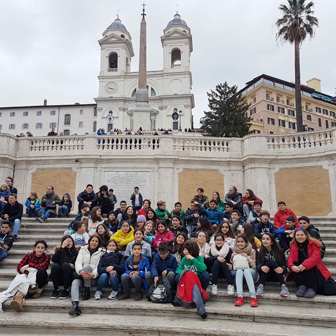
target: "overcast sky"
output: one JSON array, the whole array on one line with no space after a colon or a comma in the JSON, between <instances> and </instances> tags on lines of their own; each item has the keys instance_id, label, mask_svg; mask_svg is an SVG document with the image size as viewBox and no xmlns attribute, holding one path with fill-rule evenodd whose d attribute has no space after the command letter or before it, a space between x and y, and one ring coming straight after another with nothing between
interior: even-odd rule
<instances>
[{"instance_id":1,"label":"overcast sky","mask_svg":"<svg viewBox=\"0 0 336 336\"><path fill-rule=\"evenodd\" d=\"M100 56L98 40L102 37L102 32L114 21L119 7L121 19L131 34L136 55L132 62L132 71L138 71L139 30L142 0L0 0L0 106L39 105L43 103L43 99L48 99L48 104L93 103L98 94L98 79ZM279 4L288 2L284 0L175 0L146 0L147 12L148 70L162 70L162 49L160 40L163 30L176 12L176 3L182 18L192 30L194 50L191 57L191 67L196 107L193 111L196 127L207 108L207 92L218 83L226 81L231 85L237 85L241 89L246 82L263 73L290 81L294 81L294 46L277 44L275 37L276 32L275 21L280 17ZM301 78L303 83L314 77L322 79L322 92L335 96L336 78L336 22L335 18L336 0L315 0L315 14L320 22L315 38L304 42L301 52Z\"/></svg>"}]
</instances>

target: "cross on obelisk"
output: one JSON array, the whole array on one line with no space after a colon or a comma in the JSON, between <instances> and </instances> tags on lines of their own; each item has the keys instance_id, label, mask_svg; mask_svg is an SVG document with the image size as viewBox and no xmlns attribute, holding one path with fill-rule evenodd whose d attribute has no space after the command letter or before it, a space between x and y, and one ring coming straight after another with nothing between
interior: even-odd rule
<instances>
[{"instance_id":1,"label":"cross on obelisk","mask_svg":"<svg viewBox=\"0 0 336 336\"><path fill-rule=\"evenodd\" d=\"M180 5L176 4L177 9L176 12L178 15L178 6Z\"/></svg>"}]
</instances>

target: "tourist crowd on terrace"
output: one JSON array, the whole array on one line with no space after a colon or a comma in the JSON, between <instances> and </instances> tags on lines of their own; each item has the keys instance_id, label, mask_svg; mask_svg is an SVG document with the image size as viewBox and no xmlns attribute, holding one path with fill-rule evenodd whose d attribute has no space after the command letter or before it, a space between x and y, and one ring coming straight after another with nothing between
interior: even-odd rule
<instances>
[{"instance_id":1,"label":"tourist crowd on terrace","mask_svg":"<svg viewBox=\"0 0 336 336\"><path fill-rule=\"evenodd\" d=\"M289 209L284 201L280 201L272 223L270 214L263 206L263 201L250 189L246 189L244 197L235 186L231 186L223 200L216 190L208 197L201 186L188 204L175 203L174 208L167 210L165 200L159 200L156 204L142 195L138 187L134 188L129 200L118 200L112 188L102 184L97 193L89 183L85 190L77 195L78 207L75 218L70 222L69 215L73 208L72 194L57 195L52 186L48 186L45 194L40 198L33 190L23 205L17 201L17 191L13 186L13 179L9 176L1 187L0 195L1 215L1 240L0 261L5 260L16 240L20 240L21 223L23 212L45 225L31 252L26 254L17 267L17 275L7 291L0 293L0 303L12 298L10 306L17 311L22 311L25 297L39 298L48 280L47 268L52 260L50 279L54 285L51 299L67 299L71 294L72 308L68 313L72 316L81 315L79 289L84 286L83 300L90 300L92 287L97 286L93 299L100 300L103 296L103 288L113 288L107 298L125 300L131 297L131 288L135 288L134 301L142 300L144 292L152 302L171 302L175 305L191 307L190 296L201 317L206 318L204 304L209 298L206 291L210 283L210 292L215 298L218 294L218 278L226 280L228 296L237 293L236 306L244 305L243 284L244 278L249 290L251 307L258 307L257 298L263 295L267 282L278 282L281 296L286 297L290 294L286 282L294 280L297 290L296 297L314 298L316 294L336 295L336 285L322 260L325 254L325 248L317 228L313 226L307 216L296 217L295 213ZM63 218L69 224L53 256L47 254L48 245L44 238L52 226L51 217ZM14 285L28 283L25 291L19 290ZM182 293L181 286L186 289Z\"/></svg>"}]
</instances>

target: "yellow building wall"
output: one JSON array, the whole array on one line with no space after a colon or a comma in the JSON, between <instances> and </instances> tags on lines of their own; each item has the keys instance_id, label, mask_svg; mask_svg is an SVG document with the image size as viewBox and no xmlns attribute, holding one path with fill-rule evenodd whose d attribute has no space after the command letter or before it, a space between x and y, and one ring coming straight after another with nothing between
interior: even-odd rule
<instances>
[{"instance_id":1,"label":"yellow building wall","mask_svg":"<svg viewBox=\"0 0 336 336\"><path fill-rule=\"evenodd\" d=\"M48 186L54 186L54 191L62 200L62 196L66 193L69 193L73 203L76 198L75 192L76 188L76 173L71 169L37 169L32 175L31 191L35 191L40 199L41 200L42 196L45 195Z\"/></svg>"},{"instance_id":2,"label":"yellow building wall","mask_svg":"<svg viewBox=\"0 0 336 336\"><path fill-rule=\"evenodd\" d=\"M287 205L296 215L317 216L325 216L332 212L331 194L330 189L329 173L321 167L309 167L305 168L296 168L280 169L275 175L276 196L277 202L284 201Z\"/></svg>"},{"instance_id":3,"label":"yellow building wall","mask_svg":"<svg viewBox=\"0 0 336 336\"><path fill-rule=\"evenodd\" d=\"M197 189L200 187L204 189L204 194L211 200L213 191L218 191L222 199L224 199L224 176L217 170L209 170L189 169L185 169L179 174L178 183L179 181L178 194L179 198L178 199L182 204L182 209L187 210L190 205L190 201L197 193Z\"/></svg>"}]
</instances>

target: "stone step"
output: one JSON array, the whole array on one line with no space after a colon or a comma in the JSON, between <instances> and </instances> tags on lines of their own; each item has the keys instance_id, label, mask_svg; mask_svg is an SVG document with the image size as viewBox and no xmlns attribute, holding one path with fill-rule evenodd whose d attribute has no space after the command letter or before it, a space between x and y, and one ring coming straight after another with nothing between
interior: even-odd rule
<instances>
[{"instance_id":1,"label":"stone step","mask_svg":"<svg viewBox=\"0 0 336 336\"><path fill-rule=\"evenodd\" d=\"M46 230L56 228L64 228L64 230L67 229L70 222L58 222L50 223L52 222L41 223L37 221L32 221L34 222L22 222L22 225L26 225L26 228L29 229L33 228L37 229ZM20 230L24 230L22 227Z\"/></svg>"},{"instance_id":2,"label":"stone step","mask_svg":"<svg viewBox=\"0 0 336 336\"><path fill-rule=\"evenodd\" d=\"M300 336L318 335L319 336L332 336L330 328L312 326L294 325L275 324L265 323L265 320L254 323L245 320L235 321L226 320L224 324L222 320L211 319L203 320L196 315L194 308L190 312L190 319L182 319L165 316L153 318L151 315L144 315L138 312L131 316L123 312L117 315L109 314L87 314L83 311L82 315L75 318L70 318L65 311L60 314L33 312L25 312L20 314L20 319L17 312L7 311L1 316L0 323L1 329L6 335L15 336L20 336L24 335L37 336L45 335L52 336L66 336L81 335L86 336L111 334L112 329L114 336L143 336L147 335L158 336L191 336L195 335L200 336L230 336L245 335L258 336L262 335L283 336L293 335Z\"/></svg>"},{"instance_id":3,"label":"stone step","mask_svg":"<svg viewBox=\"0 0 336 336\"><path fill-rule=\"evenodd\" d=\"M281 313L281 319L279 315L279 308L275 305L270 305L262 301L257 309L252 309L248 303L240 307L236 307L230 302L213 300L206 304L206 309L209 319L214 319L221 322L225 325L227 320L263 323L266 321L271 325L275 324L288 325L297 325L299 319L300 325L309 326L334 328L336 321L336 315L332 309L328 309L318 308L318 315L315 307L305 307L304 311L296 309L299 307L287 306ZM169 304L154 304L145 300L137 302L132 299L123 302L116 300L99 300L91 300L79 303L84 315L91 318L93 314L107 314L111 316L115 316L123 313L132 318L140 315L151 316L155 321L158 317L165 318L172 318L187 321L194 318L199 319L199 317L195 316L195 311L179 307L174 307ZM62 315L64 320L68 317L67 312L71 307L71 299L63 300L52 300L43 297L38 300L30 299L26 299L25 311L29 312L50 313ZM8 311L9 302L4 303L4 310Z\"/></svg>"},{"instance_id":4,"label":"stone step","mask_svg":"<svg viewBox=\"0 0 336 336\"><path fill-rule=\"evenodd\" d=\"M41 235L41 232L48 231L46 232L50 235L63 235L63 233L67 228L66 226L65 230L63 227L49 228L46 229L45 227L40 228L36 228L26 227L24 230L23 227L20 231L20 237L22 237L22 235L28 236L35 235Z\"/></svg>"}]
</instances>

